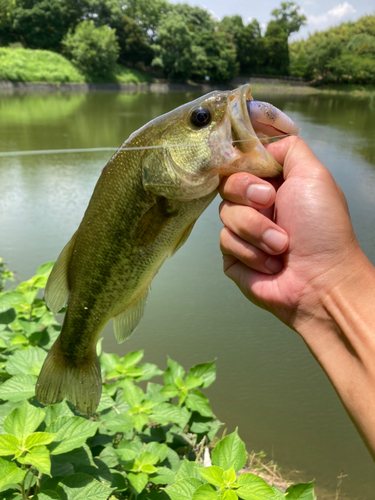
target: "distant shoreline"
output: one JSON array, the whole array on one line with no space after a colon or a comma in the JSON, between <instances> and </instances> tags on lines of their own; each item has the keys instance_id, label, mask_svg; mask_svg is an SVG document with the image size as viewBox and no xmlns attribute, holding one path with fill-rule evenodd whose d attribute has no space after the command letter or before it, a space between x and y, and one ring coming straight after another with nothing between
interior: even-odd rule
<instances>
[{"instance_id":1,"label":"distant shoreline","mask_svg":"<svg viewBox=\"0 0 375 500\"><path fill-rule=\"evenodd\" d=\"M225 90L237 87L242 84L250 83L255 92L278 93L300 95L328 94L333 95L349 95L361 97L372 97L375 93L375 87L336 85L331 87L315 87L307 85L302 82L295 82L276 79L248 78L250 79L238 78L226 84L195 83L178 84L180 83L160 83L156 82L152 83L57 83L35 82L22 82L0 81L0 95L28 94L69 93L110 92L136 93L141 92L161 93L176 92L200 92L205 93L216 89Z\"/></svg>"}]
</instances>

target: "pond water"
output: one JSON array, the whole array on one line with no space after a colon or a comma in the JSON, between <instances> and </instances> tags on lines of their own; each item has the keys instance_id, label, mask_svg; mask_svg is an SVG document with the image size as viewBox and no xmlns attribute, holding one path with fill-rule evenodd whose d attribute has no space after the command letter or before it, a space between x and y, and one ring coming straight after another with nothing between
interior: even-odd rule
<instances>
[{"instance_id":1,"label":"pond water","mask_svg":"<svg viewBox=\"0 0 375 500\"><path fill-rule=\"evenodd\" d=\"M269 459L275 459L285 472L299 470L301 479L315 479L319 498L335 498L339 474L344 473L340 498L374 499L375 483L374 464L324 374L298 336L270 315L250 304L222 273L222 260L218 245L219 234L222 226L218 216L218 198L199 219L186 245L170 260L166 262L154 280L144 317L135 334L125 344L117 345L110 323L104 331L104 349L122 355L132 350L145 349L145 359L165 368L168 355L186 367L217 358L217 381L207 392L214 411L230 432L237 426L249 450L264 451ZM90 94L0 96L0 151L14 155L0 156L0 254L21 280L28 279L41 263L55 259L78 225L101 170L111 155L111 151L69 152L42 154L41 150L63 150L118 147L130 133L155 117L199 95L190 93L149 94L94 93ZM301 135L330 169L347 197L356 234L368 257L375 265L375 132L374 111L369 100L332 96L266 95L257 93L255 98L271 102L289 114L301 127ZM32 155L19 155L23 151L40 151Z\"/></svg>"}]
</instances>

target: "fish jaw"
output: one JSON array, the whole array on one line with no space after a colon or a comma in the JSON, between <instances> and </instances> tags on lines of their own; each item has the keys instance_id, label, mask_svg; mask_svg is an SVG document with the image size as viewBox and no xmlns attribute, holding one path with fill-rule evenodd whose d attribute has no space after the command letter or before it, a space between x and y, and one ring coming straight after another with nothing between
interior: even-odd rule
<instances>
[{"instance_id":1,"label":"fish jaw","mask_svg":"<svg viewBox=\"0 0 375 500\"><path fill-rule=\"evenodd\" d=\"M228 102L228 112L226 116L219 125L211 138L211 149L213 152L213 157L218 154L222 157L222 162L218 170L219 177L228 176L238 172L246 172L261 177L276 177L281 175L283 171L282 168L264 147L256 133L253 126L248 109L248 101L252 102L251 88L248 84L231 91ZM222 145L217 149L218 143Z\"/></svg>"}]
</instances>

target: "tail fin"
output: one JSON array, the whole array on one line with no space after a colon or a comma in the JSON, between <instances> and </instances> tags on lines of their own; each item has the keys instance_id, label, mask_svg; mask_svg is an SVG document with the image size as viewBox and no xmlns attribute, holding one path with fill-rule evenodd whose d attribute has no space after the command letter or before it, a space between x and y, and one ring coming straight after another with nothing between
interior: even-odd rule
<instances>
[{"instance_id":1,"label":"tail fin","mask_svg":"<svg viewBox=\"0 0 375 500\"><path fill-rule=\"evenodd\" d=\"M67 357L61 350L60 343L58 338L52 347L44 363L36 384L36 396L39 402L46 405L53 404L60 401L65 398L75 405L78 411L83 414L89 415L93 414L99 403L102 389L101 374L99 361L95 351L88 357L78 360Z\"/></svg>"}]
</instances>

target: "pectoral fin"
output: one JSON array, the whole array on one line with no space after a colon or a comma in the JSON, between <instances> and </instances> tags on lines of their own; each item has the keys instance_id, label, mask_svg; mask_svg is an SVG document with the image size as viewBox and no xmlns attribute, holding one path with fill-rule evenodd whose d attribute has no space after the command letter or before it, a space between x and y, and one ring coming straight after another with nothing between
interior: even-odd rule
<instances>
[{"instance_id":1,"label":"pectoral fin","mask_svg":"<svg viewBox=\"0 0 375 500\"><path fill-rule=\"evenodd\" d=\"M134 231L133 241L136 246L147 246L153 243L174 214L173 210L169 205L169 201L165 198L161 197L157 199L156 204L151 207L144 215Z\"/></svg>"},{"instance_id":2,"label":"pectoral fin","mask_svg":"<svg viewBox=\"0 0 375 500\"><path fill-rule=\"evenodd\" d=\"M132 303L132 304L119 314L114 317L114 330L117 341L121 343L127 339L133 332L138 325L143 315L148 295L148 288L145 293L139 297L137 301Z\"/></svg>"},{"instance_id":3,"label":"pectoral fin","mask_svg":"<svg viewBox=\"0 0 375 500\"><path fill-rule=\"evenodd\" d=\"M177 241L174 247L172 248L168 257L172 257L184 244L187 240L191 233L196 221L194 221L186 228Z\"/></svg>"},{"instance_id":4,"label":"pectoral fin","mask_svg":"<svg viewBox=\"0 0 375 500\"><path fill-rule=\"evenodd\" d=\"M45 291L45 299L48 307L53 313L57 313L66 303L69 293L68 274L68 270L73 250L76 237L76 233L75 232L70 241L66 245L59 256L48 279Z\"/></svg>"}]
</instances>

